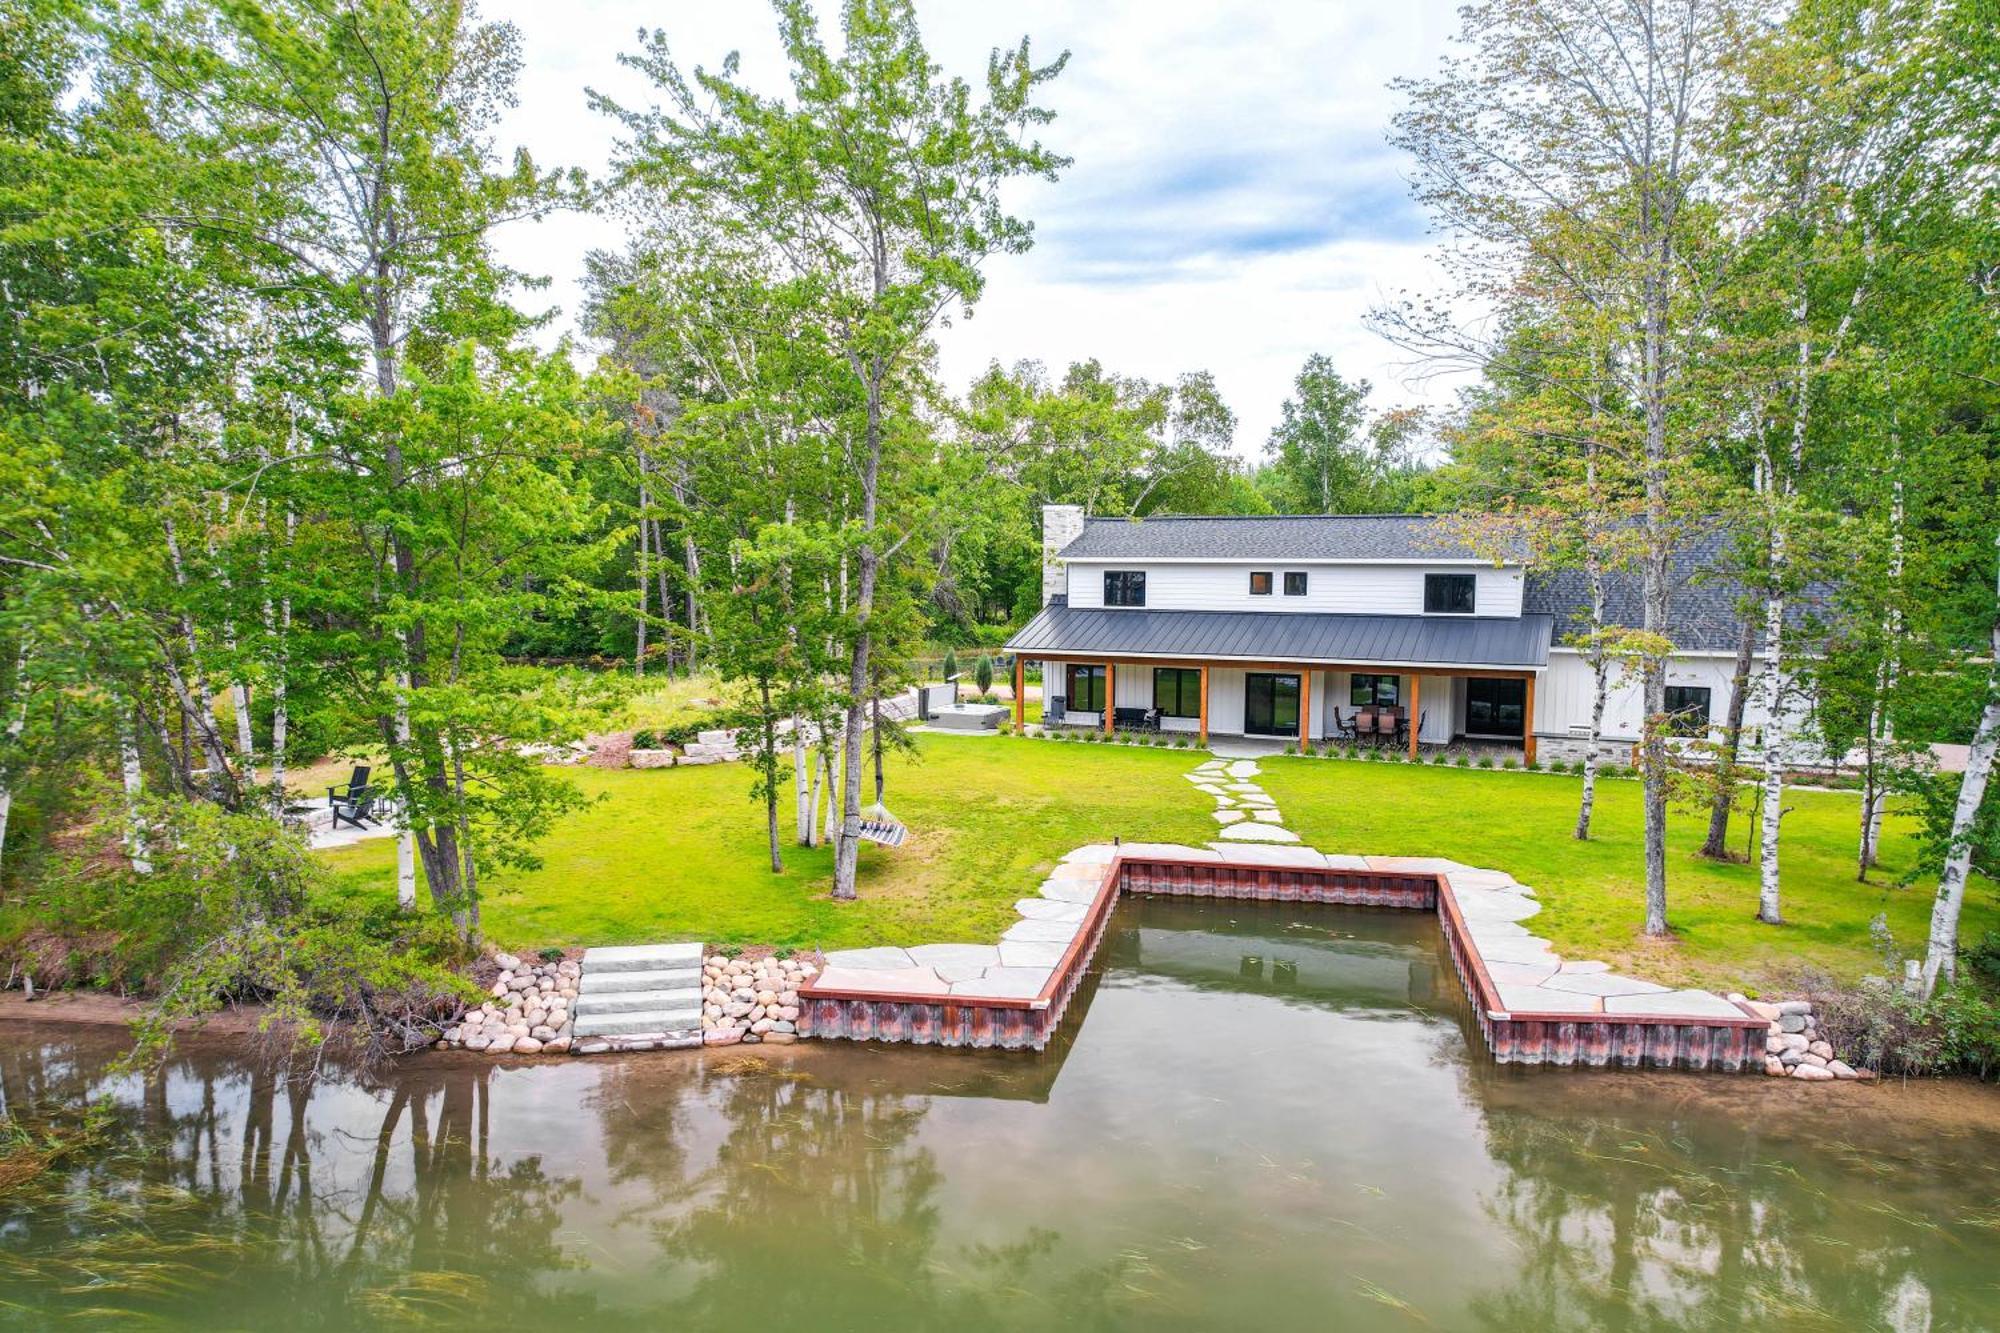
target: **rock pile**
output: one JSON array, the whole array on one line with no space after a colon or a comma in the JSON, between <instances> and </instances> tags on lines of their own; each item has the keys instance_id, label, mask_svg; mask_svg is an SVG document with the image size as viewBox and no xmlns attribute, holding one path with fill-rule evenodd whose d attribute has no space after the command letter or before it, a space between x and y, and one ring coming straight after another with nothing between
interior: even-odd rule
<instances>
[{"instance_id":1,"label":"rock pile","mask_svg":"<svg viewBox=\"0 0 2000 1333\"><path fill-rule=\"evenodd\" d=\"M711 954L703 960L702 1025L705 1045L766 1042L782 1044L796 1041L800 1006L799 987L819 971L813 963L795 958L781 960L771 956L751 961Z\"/></svg>"},{"instance_id":2,"label":"rock pile","mask_svg":"<svg viewBox=\"0 0 2000 1333\"><path fill-rule=\"evenodd\" d=\"M1730 998L1770 1021L1765 1069L1768 1076L1794 1078L1809 1081L1873 1079L1873 1071L1854 1068L1836 1057L1833 1047L1821 1035L1809 1001L1792 1000L1773 1003L1747 1000L1739 994Z\"/></svg>"},{"instance_id":3,"label":"rock pile","mask_svg":"<svg viewBox=\"0 0 2000 1333\"><path fill-rule=\"evenodd\" d=\"M491 989L491 999L466 1013L444 1033L438 1048L458 1048L490 1054L559 1054L569 1052L572 1041L571 1007L577 996L581 965L572 961L530 964L503 952L494 958L501 970Z\"/></svg>"}]
</instances>

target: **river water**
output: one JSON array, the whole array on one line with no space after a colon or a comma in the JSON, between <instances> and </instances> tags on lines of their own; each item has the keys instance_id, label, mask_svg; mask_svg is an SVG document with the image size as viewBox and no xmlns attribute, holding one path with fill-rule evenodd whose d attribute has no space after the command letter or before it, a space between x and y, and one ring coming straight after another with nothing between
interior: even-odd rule
<instances>
[{"instance_id":1,"label":"river water","mask_svg":"<svg viewBox=\"0 0 2000 1333\"><path fill-rule=\"evenodd\" d=\"M1364 909L1129 901L1120 907L1060 1048L1037 1055L824 1044L497 1064L476 1056L426 1055L374 1074L334 1068L290 1076L247 1059L239 1044L190 1039L153 1078L106 1074L124 1042L118 1029L20 1024L0 1043L0 1090L15 1109L91 1094L114 1097L131 1136L82 1165L0 1195L0 1326L151 1324L260 1329L376 1327L792 1329L1552 1329L1777 1328L2000 1329L2000 1090L1963 1084L1771 1085L1762 1078L1499 1069L1484 1059L1430 918Z\"/></svg>"}]
</instances>

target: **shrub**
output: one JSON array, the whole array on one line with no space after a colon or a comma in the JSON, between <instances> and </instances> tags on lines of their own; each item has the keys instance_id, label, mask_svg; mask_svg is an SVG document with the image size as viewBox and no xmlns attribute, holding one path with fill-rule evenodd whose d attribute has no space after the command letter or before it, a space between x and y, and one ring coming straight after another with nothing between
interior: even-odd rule
<instances>
[{"instance_id":1,"label":"shrub","mask_svg":"<svg viewBox=\"0 0 2000 1333\"><path fill-rule=\"evenodd\" d=\"M691 720L660 727L644 729L634 732L633 749L662 749L672 747L684 747L697 741L700 732L703 728L700 722Z\"/></svg>"},{"instance_id":2,"label":"shrub","mask_svg":"<svg viewBox=\"0 0 2000 1333\"><path fill-rule=\"evenodd\" d=\"M943 657L940 670L943 678L948 681L957 675L959 669L955 653L952 649L947 648Z\"/></svg>"},{"instance_id":3,"label":"shrub","mask_svg":"<svg viewBox=\"0 0 2000 1333\"><path fill-rule=\"evenodd\" d=\"M1298 748L1296 744L1288 742L1283 748L1282 753L1286 755L1294 755L1298 753Z\"/></svg>"},{"instance_id":4,"label":"shrub","mask_svg":"<svg viewBox=\"0 0 2000 1333\"><path fill-rule=\"evenodd\" d=\"M1489 754L1482 754L1478 760L1478 766L1483 769L1490 769L1494 767L1494 757Z\"/></svg>"},{"instance_id":5,"label":"shrub","mask_svg":"<svg viewBox=\"0 0 2000 1333\"><path fill-rule=\"evenodd\" d=\"M1925 1001L1877 978L1854 987L1821 984L1811 994L1820 1031L1848 1061L1887 1072L1920 1075L1964 1072L1988 1079L2000 1076L2000 1003L1964 980Z\"/></svg>"},{"instance_id":6,"label":"shrub","mask_svg":"<svg viewBox=\"0 0 2000 1333\"><path fill-rule=\"evenodd\" d=\"M544 962L552 963L562 961L565 955L564 949L556 946L549 946L538 950L538 957Z\"/></svg>"},{"instance_id":7,"label":"shrub","mask_svg":"<svg viewBox=\"0 0 2000 1333\"><path fill-rule=\"evenodd\" d=\"M402 1053L434 1041L463 1003L479 994L460 971L471 959L448 917L438 912L401 913L392 899L348 900L333 895L327 871L293 833L260 816L234 815L202 802L150 801L144 809L152 837L152 874L138 875L88 860L66 865L49 875L20 906L29 933L9 943L4 953L48 983L72 982L146 991L156 997L140 1026L140 1053L163 1055L177 1022L199 1022L232 1002L261 1002L294 1044L312 1048L341 1032L369 1058Z\"/></svg>"},{"instance_id":8,"label":"shrub","mask_svg":"<svg viewBox=\"0 0 2000 1333\"><path fill-rule=\"evenodd\" d=\"M1504 769L1512 770L1520 767L1520 761L1515 757L1510 755L1503 758L1500 765Z\"/></svg>"},{"instance_id":9,"label":"shrub","mask_svg":"<svg viewBox=\"0 0 2000 1333\"><path fill-rule=\"evenodd\" d=\"M977 660L975 666L975 681L981 696L989 695L992 689L994 677L994 665L990 656L982 653Z\"/></svg>"}]
</instances>

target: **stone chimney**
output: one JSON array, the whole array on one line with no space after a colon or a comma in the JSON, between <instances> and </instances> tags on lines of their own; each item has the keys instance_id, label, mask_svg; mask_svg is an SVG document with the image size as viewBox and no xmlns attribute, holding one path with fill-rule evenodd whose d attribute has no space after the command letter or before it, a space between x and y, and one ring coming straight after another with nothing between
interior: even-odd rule
<instances>
[{"instance_id":1,"label":"stone chimney","mask_svg":"<svg viewBox=\"0 0 2000 1333\"><path fill-rule=\"evenodd\" d=\"M1083 533L1085 518L1084 509L1081 505L1045 504L1042 508L1043 604L1047 605L1057 596L1066 596L1068 587L1066 566L1057 558L1060 552Z\"/></svg>"}]
</instances>

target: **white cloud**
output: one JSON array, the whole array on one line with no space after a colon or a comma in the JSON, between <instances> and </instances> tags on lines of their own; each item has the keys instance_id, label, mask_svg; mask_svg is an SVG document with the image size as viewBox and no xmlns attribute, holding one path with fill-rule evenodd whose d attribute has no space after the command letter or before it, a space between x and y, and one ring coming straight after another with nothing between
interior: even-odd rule
<instances>
[{"instance_id":1,"label":"white cloud","mask_svg":"<svg viewBox=\"0 0 2000 1333\"><path fill-rule=\"evenodd\" d=\"M1023 183L1012 202L1037 224L1035 249L989 262L986 295L971 318L960 318L941 338L946 378L961 386L991 361L1039 360L1056 369L1093 355L1118 372L1165 380L1187 370L1211 369L1240 418L1239 451L1257 453L1305 356L1325 351L1345 374L1374 381L1376 405L1442 401L1456 380L1411 381L1403 355L1362 327L1368 305L1407 287L1431 285L1430 243L1403 184L1407 166L1383 139L1395 101L1388 79L1430 69L1456 23L1451 0L1415 0L1392 6L1302 0L1231 7L1138 0L1031 0L1003 6L919 0L926 41L946 70L978 81L989 50L1031 35L1038 60L1071 50L1070 66L1048 93L1058 117L1043 138L1075 162L1059 183ZM717 65L730 50L741 51L745 76L776 89L784 77L770 12L757 3L491 0L482 12L523 30L521 103L502 128L502 146L525 143L540 161L604 169L616 128L585 105L586 84L632 105L654 100L646 81L616 62L643 24L666 29L683 64ZM566 217L508 229L498 240L504 260L555 280L546 299L574 313L584 251L619 244L620 222L606 217Z\"/></svg>"}]
</instances>

